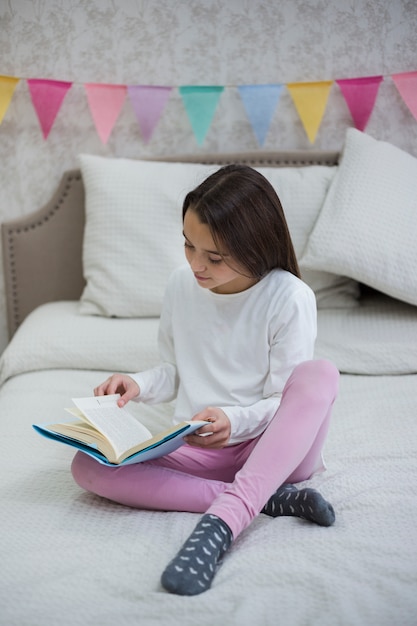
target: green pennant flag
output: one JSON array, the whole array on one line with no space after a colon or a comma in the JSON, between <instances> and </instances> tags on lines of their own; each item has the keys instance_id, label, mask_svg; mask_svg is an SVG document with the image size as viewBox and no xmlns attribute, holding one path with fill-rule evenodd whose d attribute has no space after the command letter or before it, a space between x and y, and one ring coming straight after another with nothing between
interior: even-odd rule
<instances>
[{"instance_id":1,"label":"green pennant flag","mask_svg":"<svg viewBox=\"0 0 417 626\"><path fill-rule=\"evenodd\" d=\"M180 94L194 133L199 145L203 143L206 135L211 123L220 97L224 89L222 86L183 86L178 88Z\"/></svg>"}]
</instances>

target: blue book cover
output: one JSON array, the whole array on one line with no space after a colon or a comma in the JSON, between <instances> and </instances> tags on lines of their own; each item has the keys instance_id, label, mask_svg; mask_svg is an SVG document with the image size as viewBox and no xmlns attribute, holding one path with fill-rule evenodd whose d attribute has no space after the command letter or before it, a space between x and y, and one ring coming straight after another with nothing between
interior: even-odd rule
<instances>
[{"instance_id":1,"label":"blue book cover","mask_svg":"<svg viewBox=\"0 0 417 626\"><path fill-rule=\"evenodd\" d=\"M125 407L121 408L117 406L118 394L109 396L82 398L72 398L76 408L65 409L78 418L74 421L51 424L33 424L34 431L47 438L71 446L87 454L102 464L110 466L118 466L138 463L160 457L169 454L184 444L184 438L208 423L204 421L183 421L156 435L152 434L138 419L129 413Z\"/></svg>"}]
</instances>

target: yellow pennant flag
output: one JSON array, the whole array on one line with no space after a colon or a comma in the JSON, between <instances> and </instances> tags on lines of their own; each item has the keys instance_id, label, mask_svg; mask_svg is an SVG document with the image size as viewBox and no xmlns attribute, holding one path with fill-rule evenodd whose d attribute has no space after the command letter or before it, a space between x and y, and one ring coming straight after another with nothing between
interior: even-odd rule
<instances>
[{"instance_id":1,"label":"yellow pennant flag","mask_svg":"<svg viewBox=\"0 0 417 626\"><path fill-rule=\"evenodd\" d=\"M14 92L16 86L20 79L18 78L6 76L0 76L0 125L2 121L7 110Z\"/></svg>"},{"instance_id":2,"label":"yellow pennant flag","mask_svg":"<svg viewBox=\"0 0 417 626\"><path fill-rule=\"evenodd\" d=\"M286 84L303 125L309 140L313 145L325 111L329 94L333 81L322 81L320 82L292 83Z\"/></svg>"}]
</instances>

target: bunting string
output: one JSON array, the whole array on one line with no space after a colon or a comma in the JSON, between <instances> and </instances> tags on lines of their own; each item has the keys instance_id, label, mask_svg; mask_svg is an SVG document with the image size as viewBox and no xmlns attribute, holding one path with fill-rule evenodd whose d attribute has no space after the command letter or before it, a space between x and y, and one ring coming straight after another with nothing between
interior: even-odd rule
<instances>
[{"instance_id":1,"label":"bunting string","mask_svg":"<svg viewBox=\"0 0 417 626\"><path fill-rule=\"evenodd\" d=\"M327 107L331 87L336 84L343 96L355 127L362 131L366 128L375 105L381 83L387 76L378 76L296 83L253 85L227 85L237 89L247 117L260 147L264 144L274 114L285 87L288 91L310 143L314 143ZM107 143L127 97L132 105L144 142L150 142L173 90L177 88L198 145L203 144L214 117L219 101L226 86L199 86L185 85L181 86L123 85L95 83L83 83L89 108L96 131L102 143ZM48 79L24 78L0 75L0 125L3 120L19 82L26 80L33 106L37 115L43 137L47 139L66 95L74 83ZM417 121L417 71L389 74L403 101Z\"/></svg>"}]
</instances>

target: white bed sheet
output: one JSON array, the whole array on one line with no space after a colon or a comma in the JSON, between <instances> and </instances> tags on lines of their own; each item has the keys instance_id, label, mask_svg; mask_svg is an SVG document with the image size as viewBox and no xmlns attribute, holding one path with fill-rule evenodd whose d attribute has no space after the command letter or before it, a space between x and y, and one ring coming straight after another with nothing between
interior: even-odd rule
<instances>
[{"instance_id":1,"label":"white bed sheet","mask_svg":"<svg viewBox=\"0 0 417 626\"><path fill-rule=\"evenodd\" d=\"M0 589L0 624L24 626L76 626L157 624L185 626L221 624L250 626L289 625L360 626L369 624L415 626L417 613L417 486L417 375L342 375L340 391L325 452L328 470L311 481L334 505L338 519L332 528L321 528L293 518L271 519L262 515L237 539L208 592L190 599L167 594L159 585L160 573L199 519L195 514L140 511L119 506L83 492L73 483L69 470L72 454L71 450L40 438L31 430L31 422L64 418L63 408L71 396L86 395L107 373L98 339L96 356L101 364L93 370L84 369L80 357L73 366L69 360L58 369L46 358L47 369L42 368L39 348L36 368L32 362L33 343L25 346L17 336L15 359L12 345L2 361L2 373L6 381L0 389L0 403L3 431L0 440L0 499L2 503L0 545L3 574ZM134 406L150 422L169 420L170 408ZM99 319L95 320L102 342L115 340L105 335ZM16 361L23 362L24 373L11 372ZM32 341L42 343L41 327ZM62 324L55 306L57 328ZM69 329L79 332L75 322ZM67 345L74 344L67 335Z\"/></svg>"}]
</instances>

